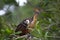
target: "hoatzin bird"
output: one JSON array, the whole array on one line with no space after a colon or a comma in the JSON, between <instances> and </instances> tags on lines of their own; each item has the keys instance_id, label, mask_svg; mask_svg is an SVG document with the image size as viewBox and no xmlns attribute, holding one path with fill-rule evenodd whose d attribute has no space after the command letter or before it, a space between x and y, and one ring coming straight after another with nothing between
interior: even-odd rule
<instances>
[{"instance_id":1,"label":"hoatzin bird","mask_svg":"<svg viewBox=\"0 0 60 40\"><path fill-rule=\"evenodd\" d=\"M17 34L18 35L22 36L27 34L30 33L31 30L28 28L34 28L34 26L37 20L37 18L40 12L40 9L36 8L34 9L34 13L33 17L29 18L26 19L21 22L17 27L15 31L16 32L22 31L21 32L23 33Z\"/></svg>"}]
</instances>

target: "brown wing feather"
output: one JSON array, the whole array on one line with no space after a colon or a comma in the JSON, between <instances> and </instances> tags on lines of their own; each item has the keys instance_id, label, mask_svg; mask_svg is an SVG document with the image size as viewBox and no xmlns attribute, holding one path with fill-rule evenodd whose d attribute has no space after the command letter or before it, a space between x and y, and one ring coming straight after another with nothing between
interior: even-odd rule
<instances>
[{"instance_id":1,"label":"brown wing feather","mask_svg":"<svg viewBox=\"0 0 60 40\"><path fill-rule=\"evenodd\" d=\"M16 32L21 31L23 33L17 34L21 36L26 34L30 32L29 31L27 27L28 26L25 22L24 24L24 21L29 20L31 23L32 19L33 18L28 18L24 20L17 26L17 27L15 31Z\"/></svg>"}]
</instances>

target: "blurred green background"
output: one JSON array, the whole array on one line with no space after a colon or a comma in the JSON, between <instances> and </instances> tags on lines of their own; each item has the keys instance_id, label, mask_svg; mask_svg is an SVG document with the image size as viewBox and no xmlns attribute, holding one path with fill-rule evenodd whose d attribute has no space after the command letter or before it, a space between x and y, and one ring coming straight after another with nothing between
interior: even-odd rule
<instances>
[{"instance_id":1,"label":"blurred green background","mask_svg":"<svg viewBox=\"0 0 60 40\"><path fill-rule=\"evenodd\" d=\"M8 40L9 35L14 33L14 31L16 27L20 22L26 18L33 16L34 13L33 10L35 6L39 6L38 7L43 9L44 11L39 14L38 20L34 29L33 32L31 32L32 35L38 38L37 40L40 40L38 39L43 40L60 40L60 0L27 0L27 4L26 2L24 6L19 6L19 3L16 2L16 0L0 0L0 11L3 9L6 13L4 15L0 15L0 40ZM0 14L2 13L1 11ZM22 39L24 40L24 38ZM20 40L22 40L21 38Z\"/></svg>"}]
</instances>

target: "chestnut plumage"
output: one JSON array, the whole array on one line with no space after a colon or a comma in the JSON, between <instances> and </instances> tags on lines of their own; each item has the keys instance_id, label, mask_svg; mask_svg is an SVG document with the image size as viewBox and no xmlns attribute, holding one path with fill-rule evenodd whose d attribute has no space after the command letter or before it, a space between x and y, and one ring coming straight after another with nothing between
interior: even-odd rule
<instances>
[{"instance_id":1,"label":"chestnut plumage","mask_svg":"<svg viewBox=\"0 0 60 40\"><path fill-rule=\"evenodd\" d=\"M35 22L36 24L38 14L40 13L38 9L35 9L34 12L34 16L30 18L28 18L22 21L17 27L15 31L16 32L20 31L23 32L19 34L15 34L18 35L22 36L27 34L31 32L30 31L28 28L34 28Z\"/></svg>"}]
</instances>

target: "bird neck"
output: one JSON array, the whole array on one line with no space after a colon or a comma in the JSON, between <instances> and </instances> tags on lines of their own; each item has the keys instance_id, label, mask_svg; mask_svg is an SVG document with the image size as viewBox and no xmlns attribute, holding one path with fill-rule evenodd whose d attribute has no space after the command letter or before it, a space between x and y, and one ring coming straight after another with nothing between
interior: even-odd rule
<instances>
[{"instance_id":1,"label":"bird neck","mask_svg":"<svg viewBox=\"0 0 60 40\"><path fill-rule=\"evenodd\" d=\"M39 14L37 13L39 12L36 12L33 17L33 20L36 21L37 21L37 18Z\"/></svg>"},{"instance_id":2,"label":"bird neck","mask_svg":"<svg viewBox=\"0 0 60 40\"><path fill-rule=\"evenodd\" d=\"M33 20L37 20L37 18L40 12L38 8L36 8L35 7L34 12Z\"/></svg>"}]
</instances>

